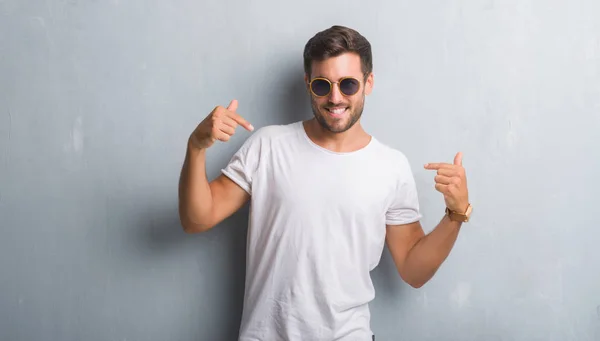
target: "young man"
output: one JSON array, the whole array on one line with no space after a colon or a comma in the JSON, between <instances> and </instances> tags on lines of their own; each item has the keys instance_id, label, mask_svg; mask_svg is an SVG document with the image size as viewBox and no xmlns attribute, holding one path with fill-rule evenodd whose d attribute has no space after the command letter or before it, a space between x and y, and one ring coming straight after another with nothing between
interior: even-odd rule
<instances>
[{"instance_id":1,"label":"young man","mask_svg":"<svg viewBox=\"0 0 600 341\"><path fill-rule=\"evenodd\" d=\"M425 169L436 170L436 189L444 195L447 210L437 227L426 236L419 222L421 217L415 184L409 163L401 152L385 145L363 130L360 123L365 97L372 91L373 83L371 47L368 41L356 31L346 27L334 26L317 34L306 44L304 52L305 82L310 93L314 118L286 125L272 125L256 130L235 154L220 176L209 183L205 169L205 152L216 140L228 141L238 126L253 131L252 125L236 113L238 103L234 99L227 108L217 106L198 126L190 136L180 182L180 218L186 233L206 232L251 200L247 248L247 274L240 340L371 340L369 303L375 296L369 272L378 264L386 242L401 278L414 287L421 287L431 278L448 255L457 237L461 224L467 220L471 211L461 153L457 153L453 164L437 163L425 165Z\"/></svg>"}]
</instances>

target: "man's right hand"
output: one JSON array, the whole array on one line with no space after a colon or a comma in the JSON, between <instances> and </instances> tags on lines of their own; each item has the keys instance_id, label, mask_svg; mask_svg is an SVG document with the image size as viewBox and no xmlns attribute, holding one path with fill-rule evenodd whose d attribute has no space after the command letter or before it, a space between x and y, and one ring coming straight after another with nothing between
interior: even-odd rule
<instances>
[{"instance_id":1,"label":"man's right hand","mask_svg":"<svg viewBox=\"0 0 600 341\"><path fill-rule=\"evenodd\" d=\"M228 107L217 106L196 128L190 137L189 141L191 146L200 149L206 149L213 145L216 140L224 141L228 141L234 133L239 124L249 131L254 129L252 125L239 115L236 112L238 105L237 100L232 100Z\"/></svg>"},{"instance_id":2,"label":"man's right hand","mask_svg":"<svg viewBox=\"0 0 600 341\"><path fill-rule=\"evenodd\" d=\"M222 174L212 181L208 181L206 173L206 156L204 151L214 144L216 140L229 141L239 124L251 132L254 128L247 121L236 113L238 105L237 101L233 99L227 108L218 105L195 129L189 138L186 155L180 176L179 191L179 216L185 232L194 233L206 231L219 223L239 209L250 198L250 194L229 178Z\"/></svg>"}]
</instances>

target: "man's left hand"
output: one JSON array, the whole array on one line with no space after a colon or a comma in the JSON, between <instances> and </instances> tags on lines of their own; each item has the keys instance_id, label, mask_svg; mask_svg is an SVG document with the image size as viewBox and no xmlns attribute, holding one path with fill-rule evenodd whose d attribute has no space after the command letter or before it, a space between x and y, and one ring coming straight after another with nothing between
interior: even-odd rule
<instances>
[{"instance_id":1,"label":"man's left hand","mask_svg":"<svg viewBox=\"0 0 600 341\"><path fill-rule=\"evenodd\" d=\"M435 188L444 195L446 206L451 210L462 213L466 211L469 204L467 183L465 171L462 165L462 153L460 152L455 155L454 164L444 163L429 163L424 165L425 169L432 170L437 170L437 174L435 177Z\"/></svg>"}]
</instances>

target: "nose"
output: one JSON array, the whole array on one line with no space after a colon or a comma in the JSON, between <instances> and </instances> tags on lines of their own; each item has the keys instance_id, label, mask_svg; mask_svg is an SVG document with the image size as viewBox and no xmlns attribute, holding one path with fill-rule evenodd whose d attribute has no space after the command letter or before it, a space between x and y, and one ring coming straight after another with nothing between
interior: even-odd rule
<instances>
[{"instance_id":1,"label":"nose","mask_svg":"<svg viewBox=\"0 0 600 341\"><path fill-rule=\"evenodd\" d=\"M340 91L338 83L334 83L333 85L332 83L332 89L329 98L330 102L335 103L333 104L342 102L343 96Z\"/></svg>"}]
</instances>

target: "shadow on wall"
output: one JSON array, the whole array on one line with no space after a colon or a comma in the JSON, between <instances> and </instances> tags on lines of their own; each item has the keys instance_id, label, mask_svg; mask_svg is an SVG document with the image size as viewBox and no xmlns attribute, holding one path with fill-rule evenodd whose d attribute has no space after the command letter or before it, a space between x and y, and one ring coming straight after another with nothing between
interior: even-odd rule
<instances>
[{"instance_id":1,"label":"shadow on wall","mask_svg":"<svg viewBox=\"0 0 600 341\"><path fill-rule=\"evenodd\" d=\"M281 116L275 116L282 121L277 123L287 124L301 120L312 118L312 112L310 104L310 99L304 81L304 72L302 68L295 66L287 68L281 72L284 81L281 89L280 96L276 97L275 108L286 108L281 114ZM281 81L273 80L276 83Z\"/></svg>"},{"instance_id":2,"label":"shadow on wall","mask_svg":"<svg viewBox=\"0 0 600 341\"><path fill-rule=\"evenodd\" d=\"M163 194L155 194L161 190L149 189L147 195L139 194L142 200L132 200L120 199L126 202L135 202L137 207L121 208L121 213L127 216L134 221L131 227L120 226L127 230L125 243L117 248L119 262L115 266L123 269L142 264L147 268L138 270L146 273L158 264L169 264L175 267L181 266L179 257L193 258L200 269L200 278L191 277L196 288L189 300L200 304L183 305L183 307L195 306L190 311L182 312L183 315L192 316L196 322L198 336L203 339L226 340L237 339L243 304L245 273L246 238L249 210L248 204L220 224L209 231L194 235L184 234L178 217L176 183L173 188L169 188L168 196L174 199L166 201ZM277 82L283 83L278 96L262 94L274 109L265 120L269 124L286 124L312 117L309 99L303 80L303 70L296 67L287 69L282 73L276 73ZM219 169L226 164L220 164L210 168ZM173 168L176 173L179 179L179 168ZM209 321L220 321L211 325ZM190 263L184 263L187 269ZM208 320L204 316L212 316ZM230 160L228 155L224 160Z\"/></svg>"},{"instance_id":3,"label":"shadow on wall","mask_svg":"<svg viewBox=\"0 0 600 341\"><path fill-rule=\"evenodd\" d=\"M167 290L174 289L167 296L185 296L185 292L177 292L177 281L190 281L185 286L192 289L184 299L191 303L180 306L189 311L180 311L181 316L190 316L193 321L195 335L201 339L226 340L235 340L238 335L243 303L245 272L245 259L248 210L248 204L210 231L198 234L185 234L180 224L176 202L167 203L163 200L161 205L149 203L142 207L135 224L127 230L125 247L119 250L122 254L120 259L128 260L137 265L143 264L146 268L139 270L149 275L149 269L167 266L173 268L175 272L160 270L163 274L182 274L181 278L173 278ZM135 277L145 277L142 272Z\"/></svg>"}]
</instances>

